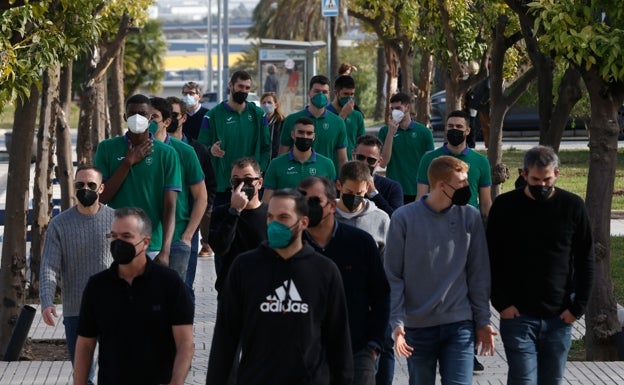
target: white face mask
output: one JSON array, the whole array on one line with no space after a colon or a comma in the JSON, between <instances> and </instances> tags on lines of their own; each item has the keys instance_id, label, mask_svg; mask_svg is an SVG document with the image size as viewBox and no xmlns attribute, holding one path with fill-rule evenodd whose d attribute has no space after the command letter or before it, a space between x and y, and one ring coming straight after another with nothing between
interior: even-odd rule
<instances>
[{"instance_id":1,"label":"white face mask","mask_svg":"<svg viewBox=\"0 0 624 385\"><path fill-rule=\"evenodd\" d=\"M262 106L262 108L265 112L267 115L271 115L274 111L275 109L275 105L273 104L268 103L264 103Z\"/></svg>"},{"instance_id":2,"label":"white face mask","mask_svg":"<svg viewBox=\"0 0 624 385\"><path fill-rule=\"evenodd\" d=\"M182 101L189 107L194 107L196 104L196 100L194 96L189 94L187 94L183 96Z\"/></svg>"},{"instance_id":3,"label":"white face mask","mask_svg":"<svg viewBox=\"0 0 624 385\"><path fill-rule=\"evenodd\" d=\"M403 111L397 109L393 109L391 113L392 119L394 121L397 123L401 122L405 115Z\"/></svg>"},{"instance_id":4,"label":"white face mask","mask_svg":"<svg viewBox=\"0 0 624 385\"><path fill-rule=\"evenodd\" d=\"M140 134L144 133L147 129L149 125L149 120L145 117L139 114L135 114L127 118L128 129L135 134Z\"/></svg>"}]
</instances>

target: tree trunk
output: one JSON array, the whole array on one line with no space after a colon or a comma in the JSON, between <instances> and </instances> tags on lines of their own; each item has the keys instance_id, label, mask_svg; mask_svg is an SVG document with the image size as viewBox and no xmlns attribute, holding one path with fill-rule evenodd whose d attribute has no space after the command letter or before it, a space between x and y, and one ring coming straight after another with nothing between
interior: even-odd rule
<instances>
[{"instance_id":1,"label":"tree trunk","mask_svg":"<svg viewBox=\"0 0 624 385\"><path fill-rule=\"evenodd\" d=\"M384 115L384 120L388 120L387 119L390 113L389 102L390 98L397 92L398 82L399 61L396 53L393 48L389 47L388 45L384 45L385 54L387 67L386 86L386 93L387 97Z\"/></svg>"},{"instance_id":2,"label":"tree trunk","mask_svg":"<svg viewBox=\"0 0 624 385\"><path fill-rule=\"evenodd\" d=\"M125 113L124 102L125 98L124 91L124 75L123 68L124 64L123 55L123 47L120 53L115 59L109 71L110 75L108 85L108 102L110 117L110 136L113 137L122 135L123 133L124 111Z\"/></svg>"},{"instance_id":3,"label":"tree trunk","mask_svg":"<svg viewBox=\"0 0 624 385\"><path fill-rule=\"evenodd\" d=\"M581 75L575 68L569 67L564 74L558 89L558 98L550 119L550 128L544 132L540 132L540 144L551 146L558 153L563 133L572 109L582 96L582 92L580 86Z\"/></svg>"},{"instance_id":4,"label":"tree trunk","mask_svg":"<svg viewBox=\"0 0 624 385\"><path fill-rule=\"evenodd\" d=\"M107 90L105 78L98 78L95 84L96 90L96 99L95 112L93 116L94 121L91 133L92 146L93 150L90 163L92 163L98 143L111 135L109 130L107 135L108 119L107 96Z\"/></svg>"},{"instance_id":5,"label":"tree trunk","mask_svg":"<svg viewBox=\"0 0 624 385\"><path fill-rule=\"evenodd\" d=\"M422 51L420 65L418 87L416 95L416 120L426 126L428 126L430 122L430 109L431 105L430 100L432 76L433 78L434 61L433 56L430 52Z\"/></svg>"},{"instance_id":6,"label":"tree trunk","mask_svg":"<svg viewBox=\"0 0 624 385\"><path fill-rule=\"evenodd\" d=\"M2 246L2 258L0 268L0 295L2 299L0 303L0 352L4 354L20 309L24 301L26 253L27 212L29 199L30 155L32 150L39 99L39 91L34 84L30 91L30 97L22 102L18 100L16 104L12 134L12 142L9 152L10 160L7 181L5 212L4 240Z\"/></svg>"},{"instance_id":7,"label":"tree trunk","mask_svg":"<svg viewBox=\"0 0 624 385\"><path fill-rule=\"evenodd\" d=\"M95 114L96 98L96 88L94 79L89 79L83 87L81 98L80 113L78 125L77 142L76 150L77 154L77 160L78 164L89 164L93 162L92 155L94 152L93 145L91 139L91 133L93 129L93 122ZM89 74L90 70L87 70L87 74Z\"/></svg>"},{"instance_id":8,"label":"tree trunk","mask_svg":"<svg viewBox=\"0 0 624 385\"><path fill-rule=\"evenodd\" d=\"M70 112L72 93L72 72L73 64L69 61L61 70L61 74L59 90L59 103L55 104L56 120L56 128L55 132L57 140L57 165L55 172L57 178L59 182L61 193L61 210L65 210L74 205L73 198L73 185L74 175L72 157L71 131L69 125L68 119Z\"/></svg>"},{"instance_id":9,"label":"tree trunk","mask_svg":"<svg viewBox=\"0 0 624 385\"><path fill-rule=\"evenodd\" d=\"M407 39L403 39L402 49L399 53L399 58L402 82L402 92L410 96L410 100L414 101L414 91L412 87L413 81L413 63L415 54L414 50ZM412 111L415 115L417 111L415 107L415 103L412 101Z\"/></svg>"},{"instance_id":10,"label":"tree trunk","mask_svg":"<svg viewBox=\"0 0 624 385\"><path fill-rule=\"evenodd\" d=\"M55 119L54 104L58 97L58 92L60 72L60 66L51 66L43 75L43 89L39 125L37 136L37 161L35 167L35 176L33 188L33 202L32 206L33 212L31 228L30 277L29 297L36 297L39 292L39 275L40 265L46 231L51 217L53 207L52 198L52 181L54 145L54 129Z\"/></svg>"},{"instance_id":11,"label":"tree trunk","mask_svg":"<svg viewBox=\"0 0 624 385\"><path fill-rule=\"evenodd\" d=\"M339 58L339 49L338 40L339 38L337 30L338 28L337 17L330 17L330 21L331 45L331 56L330 61L331 73L327 75L331 80L338 73L338 69L340 65Z\"/></svg>"},{"instance_id":12,"label":"tree trunk","mask_svg":"<svg viewBox=\"0 0 624 385\"><path fill-rule=\"evenodd\" d=\"M590 157L587 185L586 204L593 233L595 254L596 258L594 283L586 313L586 356L589 361L608 361L617 360L617 353L613 334L621 330L618 320L610 267L610 224L612 199L616 168L618 137L617 111L624 99L624 84L606 84L601 78L597 70L593 68L588 71L580 70L590 98L591 106L591 118L589 143Z\"/></svg>"},{"instance_id":13,"label":"tree trunk","mask_svg":"<svg viewBox=\"0 0 624 385\"><path fill-rule=\"evenodd\" d=\"M386 76L386 64L384 47L380 44L377 48L377 76L376 87L377 93L376 104L374 114L374 119L377 121L383 120L385 116L384 113L387 102L390 97L386 97L386 91L384 88Z\"/></svg>"}]
</instances>

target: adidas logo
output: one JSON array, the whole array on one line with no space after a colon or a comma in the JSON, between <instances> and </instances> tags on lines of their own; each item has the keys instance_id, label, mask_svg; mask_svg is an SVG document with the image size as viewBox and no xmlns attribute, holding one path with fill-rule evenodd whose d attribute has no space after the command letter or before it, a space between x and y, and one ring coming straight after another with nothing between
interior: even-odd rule
<instances>
[{"instance_id":1,"label":"adidas logo","mask_svg":"<svg viewBox=\"0 0 624 385\"><path fill-rule=\"evenodd\" d=\"M293 281L294 280L285 280L282 285L275 289L274 293L270 294L266 297L267 301L261 303L260 308L261 312L274 313L280 313L278 312L287 313L289 312L294 313L308 313L308 304L302 302L302 299Z\"/></svg>"}]
</instances>

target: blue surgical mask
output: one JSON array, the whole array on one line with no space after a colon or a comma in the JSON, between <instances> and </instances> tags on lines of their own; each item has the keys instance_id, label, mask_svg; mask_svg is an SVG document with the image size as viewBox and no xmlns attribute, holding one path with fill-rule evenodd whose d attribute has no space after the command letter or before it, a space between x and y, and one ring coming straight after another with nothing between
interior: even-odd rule
<instances>
[{"instance_id":1,"label":"blue surgical mask","mask_svg":"<svg viewBox=\"0 0 624 385\"><path fill-rule=\"evenodd\" d=\"M298 224L298 220L291 228L277 221L273 221L268 224L267 229L267 234L269 246L276 249L282 249L288 247L294 240L296 235L292 233L292 227L294 227Z\"/></svg>"},{"instance_id":2,"label":"blue surgical mask","mask_svg":"<svg viewBox=\"0 0 624 385\"><path fill-rule=\"evenodd\" d=\"M320 109L326 107L328 103L328 100L326 95L322 93L317 93L312 97L311 102L315 107Z\"/></svg>"}]
</instances>

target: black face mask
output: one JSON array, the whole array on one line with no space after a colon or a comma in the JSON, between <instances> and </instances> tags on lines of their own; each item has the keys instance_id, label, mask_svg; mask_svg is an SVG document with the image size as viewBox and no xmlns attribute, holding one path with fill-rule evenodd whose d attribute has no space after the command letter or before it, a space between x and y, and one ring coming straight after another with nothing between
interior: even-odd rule
<instances>
[{"instance_id":1,"label":"black face mask","mask_svg":"<svg viewBox=\"0 0 624 385\"><path fill-rule=\"evenodd\" d=\"M120 239L116 239L110 243L110 251L114 261L121 265L125 265L130 263L135 258L137 254L135 248L135 246L142 242L142 240L135 244L129 243L124 241Z\"/></svg>"},{"instance_id":2,"label":"black face mask","mask_svg":"<svg viewBox=\"0 0 624 385\"><path fill-rule=\"evenodd\" d=\"M299 151L304 152L308 151L311 147L314 139L310 138L296 137L295 140L295 146Z\"/></svg>"},{"instance_id":3,"label":"black face mask","mask_svg":"<svg viewBox=\"0 0 624 385\"><path fill-rule=\"evenodd\" d=\"M350 212L354 212L364 200L364 197L358 195L352 194L348 194L344 193L346 194L341 194L341 199L343 203Z\"/></svg>"},{"instance_id":4,"label":"black face mask","mask_svg":"<svg viewBox=\"0 0 624 385\"><path fill-rule=\"evenodd\" d=\"M248 93L242 92L236 92L232 94L232 100L238 104L243 104L246 100L248 96Z\"/></svg>"},{"instance_id":5,"label":"black face mask","mask_svg":"<svg viewBox=\"0 0 624 385\"><path fill-rule=\"evenodd\" d=\"M246 195L248 200L250 200L254 197L255 193L255 187L251 184L244 184L241 188L241 192L245 194Z\"/></svg>"},{"instance_id":6,"label":"black face mask","mask_svg":"<svg viewBox=\"0 0 624 385\"><path fill-rule=\"evenodd\" d=\"M317 197L310 197L308 200L309 211L308 214L309 222L308 227L312 228L318 225L322 221L323 217L323 207L320 203L320 199Z\"/></svg>"},{"instance_id":7,"label":"black face mask","mask_svg":"<svg viewBox=\"0 0 624 385\"><path fill-rule=\"evenodd\" d=\"M471 193L469 185L456 189L453 186L446 184L455 190L451 198L445 191L445 195L451 199L451 203L455 205L461 206L466 205L469 201L471 197Z\"/></svg>"},{"instance_id":8,"label":"black face mask","mask_svg":"<svg viewBox=\"0 0 624 385\"><path fill-rule=\"evenodd\" d=\"M453 146L457 146L464 142L465 138L465 132L461 130L455 129L451 129L447 131L447 137L448 143L452 145Z\"/></svg>"},{"instance_id":9,"label":"black face mask","mask_svg":"<svg viewBox=\"0 0 624 385\"><path fill-rule=\"evenodd\" d=\"M176 131L179 123L177 118L173 117L171 117L171 123L167 126L166 130L168 133L172 133Z\"/></svg>"},{"instance_id":10,"label":"black face mask","mask_svg":"<svg viewBox=\"0 0 624 385\"><path fill-rule=\"evenodd\" d=\"M531 185L527 185L530 193L536 201L540 202L544 202L549 199L552 193L554 186Z\"/></svg>"},{"instance_id":11,"label":"black face mask","mask_svg":"<svg viewBox=\"0 0 624 385\"><path fill-rule=\"evenodd\" d=\"M98 196L97 192L87 188L85 188L76 191L76 197L81 204L86 207L92 206L97 200Z\"/></svg>"}]
</instances>

